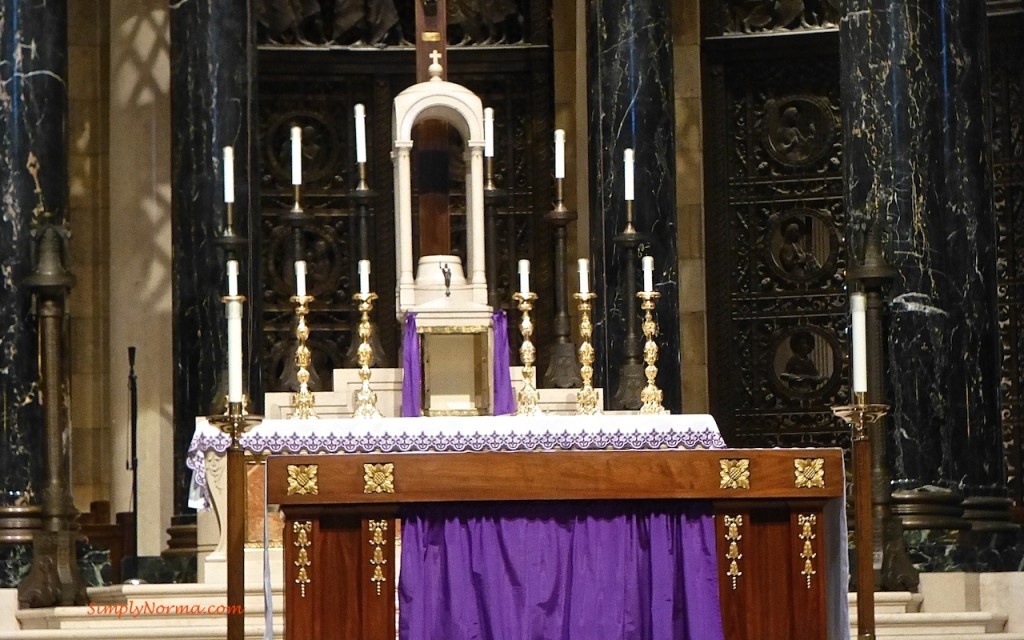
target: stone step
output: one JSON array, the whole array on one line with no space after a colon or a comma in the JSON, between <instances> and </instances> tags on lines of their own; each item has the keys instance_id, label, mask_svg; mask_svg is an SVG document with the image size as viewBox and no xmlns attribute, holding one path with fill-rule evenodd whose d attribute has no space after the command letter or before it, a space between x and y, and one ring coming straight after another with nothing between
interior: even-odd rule
<instances>
[{"instance_id":1,"label":"stone step","mask_svg":"<svg viewBox=\"0 0 1024 640\"><path fill-rule=\"evenodd\" d=\"M911 613L877 614L875 618L876 637L926 637L930 639L941 640L969 635L998 634L1004 632L1007 616L983 612L942 612L940 613ZM851 628L856 630L857 620L856 611L851 611L850 618Z\"/></svg>"},{"instance_id":2,"label":"stone step","mask_svg":"<svg viewBox=\"0 0 1024 640\"><path fill-rule=\"evenodd\" d=\"M876 615L915 612L919 611L924 598L919 594L910 592L875 592L874 597L874 607ZM851 615L856 611L857 597L856 593L849 593L848 598L849 608Z\"/></svg>"}]
</instances>

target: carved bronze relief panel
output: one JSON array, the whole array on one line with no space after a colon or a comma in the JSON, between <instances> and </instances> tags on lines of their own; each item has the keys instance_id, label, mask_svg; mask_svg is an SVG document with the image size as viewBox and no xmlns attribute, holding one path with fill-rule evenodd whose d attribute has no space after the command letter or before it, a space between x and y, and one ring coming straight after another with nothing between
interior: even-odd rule
<instances>
[{"instance_id":1,"label":"carved bronze relief panel","mask_svg":"<svg viewBox=\"0 0 1024 640\"><path fill-rule=\"evenodd\" d=\"M745 34L778 31L791 31L833 29L837 27L841 13L838 0L721 0L718 8L719 12L714 29L710 32L716 35L727 34Z\"/></svg>"},{"instance_id":2,"label":"carved bronze relief panel","mask_svg":"<svg viewBox=\"0 0 1024 640\"><path fill-rule=\"evenodd\" d=\"M1024 409L1020 398L1024 373L1020 354L1024 353L1024 88L1024 62L1019 55L1019 32L994 28L991 49L992 74L994 198L998 229L997 262L997 286L999 323L1002 352L1001 415L1010 496L1020 504L1024 496L1024 477L1021 472L1024 461Z\"/></svg>"},{"instance_id":3,"label":"carved bronze relief panel","mask_svg":"<svg viewBox=\"0 0 1024 640\"><path fill-rule=\"evenodd\" d=\"M846 396L847 311L844 275L841 130L837 59L820 57L816 62L782 60L723 64L713 71L720 109L709 108L710 129L726 143L708 158L709 175L708 256L709 319L711 362L711 408L732 446L834 445L842 432L828 408Z\"/></svg>"}]
</instances>

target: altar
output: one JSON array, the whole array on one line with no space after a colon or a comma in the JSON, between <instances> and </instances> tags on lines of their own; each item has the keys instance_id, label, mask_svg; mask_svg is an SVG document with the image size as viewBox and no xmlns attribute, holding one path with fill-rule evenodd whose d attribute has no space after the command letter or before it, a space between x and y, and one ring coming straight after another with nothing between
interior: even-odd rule
<instances>
[{"instance_id":1,"label":"altar","mask_svg":"<svg viewBox=\"0 0 1024 640\"><path fill-rule=\"evenodd\" d=\"M843 454L837 450L727 450L710 416L599 415L585 416L438 418L363 420L268 420L242 439L249 452L268 454L266 499L284 513L283 556L287 638L396 638L397 583L400 579L401 517L437 506L462 504L468 512L518 505L578 503L585 510L601 504L689 504L706 508L706 536L700 544L716 585L724 639L841 638L847 633ZM189 456L199 492L217 506L217 483L208 476L228 443L219 432L200 422Z\"/></svg>"}]
</instances>

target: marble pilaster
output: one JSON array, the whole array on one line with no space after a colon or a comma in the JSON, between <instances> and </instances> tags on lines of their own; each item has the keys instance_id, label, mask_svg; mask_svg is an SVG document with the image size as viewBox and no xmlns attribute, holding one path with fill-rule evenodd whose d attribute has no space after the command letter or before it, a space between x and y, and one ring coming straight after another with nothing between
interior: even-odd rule
<instances>
[{"instance_id":1,"label":"marble pilaster","mask_svg":"<svg viewBox=\"0 0 1024 640\"><path fill-rule=\"evenodd\" d=\"M67 147L66 124L67 102L67 16L65 4L32 3L21 0L1 0L0 5L0 186L4 206L0 219L0 409L3 421L0 430L0 541L28 540L22 526L5 518L10 508L40 504L44 469L43 418L40 404L37 335L31 292L23 280L33 271L32 234L40 223L64 223L67 198ZM15 586L7 583L5 578L19 574L22 552L14 549L5 558L2 587Z\"/></svg>"},{"instance_id":2,"label":"marble pilaster","mask_svg":"<svg viewBox=\"0 0 1024 640\"><path fill-rule=\"evenodd\" d=\"M626 291L641 289L640 281L627 287L624 246L615 244L614 237L626 229L626 209L624 201L623 150L635 149L635 228L651 237L651 242L636 249L641 255L653 255L655 262L655 287L661 294L656 314L660 320L658 385L664 392L664 405L675 413L680 411L678 292L676 232L673 62L670 0L603 0L587 4L589 157L591 181L590 204L590 251L593 264L593 285L598 296L593 316L597 379L610 399L619 385L618 377L626 334Z\"/></svg>"},{"instance_id":3,"label":"marble pilaster","mask_svg":"<svg viewBox=\"0 0 1024 640\"><path fill-rule=\"evenodd\" d=\"M255 43L251 0L189 0L170 4L172 54L171 73L173 286L174 360L174 425L175 513L186 513L189 478L183 461L198 415L206 415L223 402L217 398L226 391L226 329L221 298L226 292L225 255L216 241L224 228L222 147L234 146L236 186L234 231L250 241L237 257L241 263L240 293L246 296L243 336L246 392L257 404L250 409L261 409L260 352L260 262L254 253L259 246L259 227L250 217L257 214L257 149L254 138L255 100Z\"/></svg>"},{"instance_id":4,"label":"marble pilaster","mask_svg":"<svg viewBox=\"0 0 1024 640\"><path fill-rule=\"evenodd\" d=\"M863 259L865 232L874 224L882 224L887 259L898 271L890 293L886 372L887 398L892 407L886 445L896 493L945 493L954 506L960 489L968 496L1005 496L1005 478L998 411L999 359L995 288L995 232L988 130L987 31L984 3L956 0L938 4L916 0L846 0L840 32L845 135L844 150L851 255ZM930 496L924 502L941 503Z\"/></svg>"}]
</instances>

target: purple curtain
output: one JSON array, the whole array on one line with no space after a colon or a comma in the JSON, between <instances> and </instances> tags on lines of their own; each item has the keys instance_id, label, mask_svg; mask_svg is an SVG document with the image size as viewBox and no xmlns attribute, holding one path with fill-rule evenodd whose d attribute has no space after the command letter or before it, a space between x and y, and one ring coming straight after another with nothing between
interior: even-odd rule
<instances>
[{"instance_id":1,"label":"purple curtain","mask_svg":"<svg viewBox=\"0 0 1024 640\"><path fill-rule=\"evenodd\" d=\"M517 408L511 381L509 364L510 358L507 323L507 318L503 310L493 312L492 316L494 331L494 352L493 356L494 368L493 374L494 382L494 406L493 415L501 415L514 414Z\"/></svg>"},{"instance_id":2,"label":"purple curtain","mask_svg":"<svg viewBox=\"0 0 1024 640\"><path fill-rule=\"evenodd\" d=\"M403 514L399 628L401 640L618 640L721 640L722 635L716 567L714 527L707 502L628 502L570 502L434 505L410 509Z\"/></svg>"},{"instance_id":3,"label":"purple curtain","mask_svg":"<svg viewBox=\"0 0 1024 640\"><path fill-rule=\"evenodd\" d=\"M403 373L402 396L402 417L421 417L421 402L422 372L420 354L420 341L417 329L415 313L407 313L403 341Z\"/></svg>"}]
</instances>

